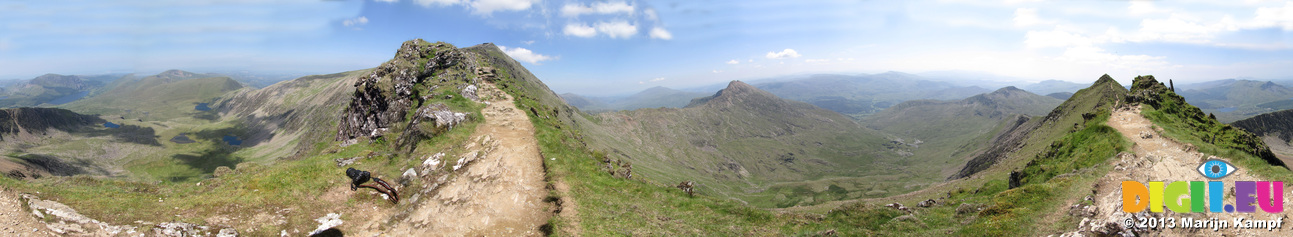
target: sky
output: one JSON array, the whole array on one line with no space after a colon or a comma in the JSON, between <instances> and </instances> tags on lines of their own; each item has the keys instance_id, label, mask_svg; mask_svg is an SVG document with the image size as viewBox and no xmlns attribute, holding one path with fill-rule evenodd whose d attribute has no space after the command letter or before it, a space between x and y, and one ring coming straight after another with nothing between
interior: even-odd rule
<instances>
[{"instance_id":1,"label":"sky","mask_svg":"<svg viewBox=\"0 0 1293 237\"><path fill-rule=\"evenodd\" d=\"M448 42L461 48L491 41L557 91L593 95L625 94L656 86L687 88L743 80L823 73L858 74L895 71L911 73L942 72L997 75L1004 80L1037 81L1051 79L1088 83L1107 73L1125 84L1138 74L1189 83L1232 78L1293 79L1293 1L958 1L628 1L463 0L269 1L237 0L160 1L0 1L0 79L26 79L45 74L157 73L171 68L199 72L240 71L324 74L375 67L392 57L401 42L415 38Z\"/></svg>"}]
</instances>

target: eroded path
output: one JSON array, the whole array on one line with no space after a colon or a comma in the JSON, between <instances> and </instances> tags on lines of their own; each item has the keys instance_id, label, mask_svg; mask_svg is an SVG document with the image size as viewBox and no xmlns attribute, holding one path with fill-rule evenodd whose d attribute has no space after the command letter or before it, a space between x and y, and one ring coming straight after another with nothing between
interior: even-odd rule
<instances>
[{"instance_id":1,"label":"eroded path","mask_svg":"<svg viewBox=\"0 0 1293 237\"><path fill-rule=\"evenodd\" d=\"M1203 161L1212 157L1196 151L1195 147L1162 136L1155 128L1154 124L1140 114L1140 107L1124 107L1115 110L1107 123L1135 144L1132 148L1134 154L1122 153L1111 160L1113 170L1097 182L1096 191L1094 195L1094 216L1085 221L1078 227L1079 231L1091 231L1098 232L1106 228L1105 223L1114 223L1121 225L1125 219L1134 215L1122 211L1121 182L1129 180L1144 183L1151 181L1208 181L1196 169ZM1195 229L1139 230L1139 234L1153 236L1204 235L1209 236L1287 236L1293 233L1289 226L1277 231L1257 230L1237 230L1233 228L1234 222L1231 227L1214 232L1211 228L1201 230ZM1253 213L1174 213L1166 209L1164 213L1150 213L1147 209L1144 214L1152 217L1173 218L1179 221L1183 217L1224 220L1231 221L1235 218L1243 218L1247 220L1263 220L1283 217L1284 213L1270 214L1260 211ZM1244 169L1240 168L1234 173L1220 180L1226 184L1228 197L1224 199L1227 204L1234 204L1233 191L1234 181L1250 181L1259 180L1251 175ZM1293 210L1293 203L1288 200L1290 196L1286 194L1284 203L1286 211ZM1285 219L1284 227L1290 224L1293 220ZM1222 160L1231 161L1226 157L1214 157ZM1165 196L1165 202L1172 199Z\"/></svg>"},{"instance_id":2,"label":"eroded path","mask_svg":"<svg viewBox=\"0 0 1293 237\"><path fill-rule=\"evenodd\" d=\"M358 231L354 236L369 236L374 234L386 236L530 236L543 235L539 228L546 223L551 214L549 204L543 200L547 195L541 156L534 136L535 131L525 112L516 108L511 96L499 90L491 84L482 84L479 93L484 101L490 102L483 110L484 123L479 125L465 146L464 159L470 159L457 172L456 176L448 178L439 187L432 187L419 199L410 201L407 212L390 213L387 218L376 218L365 225L365 230ZM431 179L435 179L436 174L421 174ZM390 219L397 223L385 223ZM451 162L443 165L457 165Z\"/></svg>"},{"instance_id":3,"label":"eroded path","mask_svg":"<svg viewBox=\"0 0 1293 237\"><path fill-rule=\"evenodd\" d=\"M0 227L0 236L54 236L42 221L38 220L33 214L23 207L21 199L18 194L6 188L0 187Z\"/></svg>"}]
</instances>

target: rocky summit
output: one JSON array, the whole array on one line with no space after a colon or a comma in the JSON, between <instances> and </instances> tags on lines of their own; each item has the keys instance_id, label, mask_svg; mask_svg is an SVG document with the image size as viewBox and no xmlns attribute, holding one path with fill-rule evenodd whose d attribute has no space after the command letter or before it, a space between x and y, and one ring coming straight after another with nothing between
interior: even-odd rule
<instances>
[{"instance_id":1,"label":"rocky summit","mask_svg":"<svg viewBox=\"0 0 1293 237\"><path fill-rule=\"evenodd\" d=\"M408 112L422 106L423 102L434 96L453 96L427 94L440 86L440 82L470 80L464 88L476 83L475 78L468 79L465 73L477 71L474 64L463 63L465 58L463 53L451 45L443 43L430 43L420 40L414 40L403 43L394 60L388 61L357 81L355 87L353 99L343 113L343 118L336 135L336 140L348 140L363 137L373 138L378 137L394 123L403 121ZM437 83L423 83L433 80ZM457 70L445 70L452 68Z\"/></svg>"}]
</instances>

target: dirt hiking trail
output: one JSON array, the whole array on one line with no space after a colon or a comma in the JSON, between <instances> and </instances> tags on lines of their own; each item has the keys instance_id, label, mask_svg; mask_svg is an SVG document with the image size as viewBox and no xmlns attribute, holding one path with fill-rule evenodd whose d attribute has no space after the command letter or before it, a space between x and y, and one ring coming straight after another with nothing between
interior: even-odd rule
<instances>
[{"instance_id":1,"label":"dirt hiking trail","mask_svg":"<svg viewBox=\"0 0 1293 237\"><path fill-rule=\"evenodd\" d=\"M45 223L39 220L30 212L26 211L18 194L6 188L0 187L0 227L0 236L57 236L48 229Z\"/></svg>"},{"instance_id":2,"label":"dirt hiking trail","mask_svg":"<svg viewBox=\"0 0 1293 237\"><path fill-rule=\"evenodd\" d=\"M511 96L497 89L494 85L483 83L479 90L482 100L490 103L483 110L484 123L478 125L465 147L467 151L463 157L466 161L454 177L434 173L419 175L434 186L423 188L422 193L401 194L405 200L396 208L406 210L389 212L384 216L369 219L367 223L339 228L348 230L346 235L361 236L530 236L544 235L539 228L548 221L551 214L552 205L544 201L548 194L540 151L534 136L535 129L524 112L516 108ZM357 221L365 217L348 217ZM449 163L444 165L453 166L458 164Z\"/></svg>"},{"instance_id":3,"label":"dirt hiking trail","mask_svg":"<svg viewBox=\"0 0 1293 237\"><path fill-rule=\"evenodd\" d=\"M1165 208L1163 213L1153 213L1148 210L1138 213L1125 213L1122 209L1122 197L1121 182L1130 180L1145 183L1152 181L1209 181L1195 169L1207 159L1213 158L1231 161L1229 157L1214 157L1198 152L1194 146L1163 137L1154 124L1140 114L1140 106L1122 106L1115 109L1107 123L1134 144L1131 151L1135 154L1121 153L1110 160L1113 169L1104 177L1097 181L1093 196L1095 204L1090 207L1084 207L1091 217L1083 219L1076 232L1086 235L1109 228L1108 224L1121 225L1126 218L1131 217L1175 218L1178 222L1176 229L1136 230L1139 236L1192 236L1196 235L1211 236L1286 236L1293 234L1293 230L1287 225L1293 220L1285 219L1281 229L1269 232L1265 228L1259 229L1236 230L1233 223L1229 223L1230 227L1214 232L1212 228L1200 229L1184 229L1179 227L1181 218L1207 219L1215 218L1232 222L1234 218L1243 218L1247 220L1266 220L1284 216L1284 213L1272 214L1259 211L1252 213L1175 213ZM1227 194L1224 203L1234 204L1234 181L1260 181L1242 168L1238 168L1235 172L1219 180L1226 184ZM1288 200L1290 196L1286 194L1284 198L1284 211L1293 210L1293 203ZM1164 197L1164 202L1174 201L1169 197Z\"/></svg>"}]
</instances>

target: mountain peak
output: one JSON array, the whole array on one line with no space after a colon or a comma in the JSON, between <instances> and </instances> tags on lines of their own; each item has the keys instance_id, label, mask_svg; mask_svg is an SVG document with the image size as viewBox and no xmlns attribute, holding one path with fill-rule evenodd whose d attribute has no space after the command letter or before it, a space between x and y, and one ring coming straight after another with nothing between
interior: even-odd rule
<instances>
[{"instance_id":1,"label":"mountain peak","mask_svg":"<svg viewBox=\"0 0 1293 237\"><path fill-rule=\"evenodd\" d=\"M692 107L707 104L718 103L733 104L737 104L743 101L763 101L770 99L780 100L780 98L768 92L759 89L742 81L734 80L725 88L719 91L712 96L694 99L685 107Z\"/></svg>"},{"instance_id":2,"label":"mountain peak","mask_svg":"<svg viewBox=\"0 0 1293 237\"><path fill-rule=\"evenodd\" d=\"M662 86L654 86L642 91L638 94L644 93L653 92L665 92L674 91L674 89Z\"/></svg>"},{"instance_id":3,"label":"mountain peak","mask_svg":"<svg viewBox=\"0 0 1293 237\"><path fill-rule=\"evenodd\" d=\"M1112 77L1107 74L1103 74L1094 84L1101 84L1102 82L1115 81Z\"/></svg>"},{"instance_id":4,"label":"mountain peak","mask_svg":"<svg viewBox=\"0 0 1293 237\"><path fill-rule=\"evenodd\" d=\"M159 77L164 77L181 78L194 76L195 73L180 70L176 69L171 69L158 74Z\"/></svg>"},{"instance_id":5,"label":"mountain peak","mask_svg":"<svg viewBox=\"0 0 1293 237\"><path fill-rule=\"evenodd\" d=\"M758 89L753 86L746 83L738 80L733 80L729 84L723 91L727 91L733 93L742 93L752 91L757 91Z\"/></svg>"},{"instance_id":6,"label":"mountain peak","mask_svg":"<svg viewBox=\"0 0 1293 237\"><path fill-rule=\"evenodd\" d=\"M1001 93L1020 92L1025 91L1014 86L1006 86L1008 87L1004 87L993 92L994 93Z\"/></svg>"}]
</instances>

